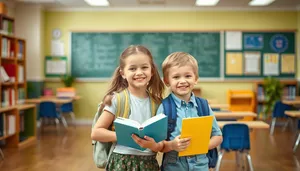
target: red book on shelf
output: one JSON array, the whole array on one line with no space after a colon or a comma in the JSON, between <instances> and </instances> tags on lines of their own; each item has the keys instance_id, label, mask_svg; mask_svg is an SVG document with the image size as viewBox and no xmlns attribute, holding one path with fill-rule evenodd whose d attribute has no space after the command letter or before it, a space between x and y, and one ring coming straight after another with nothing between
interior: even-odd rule
<instances>
[{"instance_id":1,"label":"red book on shelf","mask_svg":"<svg viewBox=\"0 0 300 171\"><path fill-rule=\"evenodd\" d=\"M8 64L2 64L2 65L4 68L7 74L10 78L11 82L15 82L16 78L16 64L10 64L6 63Z\"/></svg>"}]
</instances>

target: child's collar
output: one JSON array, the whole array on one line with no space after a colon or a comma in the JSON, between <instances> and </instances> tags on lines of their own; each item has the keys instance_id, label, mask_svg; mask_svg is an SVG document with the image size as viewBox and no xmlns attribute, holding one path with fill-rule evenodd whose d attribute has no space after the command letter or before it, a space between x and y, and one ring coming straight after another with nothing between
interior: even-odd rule
<instances>
[{"instance_id":1,"label":"child's collar","mask_svg":"<svg viewBox=\"0 0 300 171\"><path fill-rule=\"evenodd\" d=\"M177 107L181 107L182 102L186 102L185 101L179 98L172 92L171 95ZM189 103L190 102L193 103L194 106L198 107L198 105L197 105L194 93L192 92L190 99Z\"/></svg>"}]
</instances>

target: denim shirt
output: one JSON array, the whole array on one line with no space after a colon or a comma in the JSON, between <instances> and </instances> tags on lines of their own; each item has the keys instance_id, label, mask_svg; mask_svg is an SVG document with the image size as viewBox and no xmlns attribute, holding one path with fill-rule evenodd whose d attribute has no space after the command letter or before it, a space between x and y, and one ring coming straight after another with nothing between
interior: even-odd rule
<instances>
[{"instance_id":1,"label":"denim shirt","mask_svg":"<svg viewBox=\"0 0 300 171\"><path fill-rule=\"evenodd\" d=\"M182 100L177 97L172 93L172 98L173 98L176 105L177 117L176 122L176 126L173 132L171 133L170 140L172 140L177 136L181 134L182 120L184 118L195 117L199 117L197 111L197 106L196 100L194 95L193 92L189 102L187 103L183 100ZM204 169L199 169L202 168L206 168L204 167L195 167L192 165L208 165L208 159L205 154L203 154L195 156L195 160L186 160L189 168L189 170L206 170ZM223 134L222 133L218 125L215 117L214 117L213 122L211 136L220 136ZM157 114L164 113L163 105L161 104L157 110ZM213 111L212 111L210 107L209 108L209 115L214 116ZM177 163L177 164L185 165L180 162L178 163L178 160L183 160L178 158ZM177 165L177 169L173 168L173 169L178 170L182 170ZM169 152L177 155L177 153L173 151ZM169 169L164 168L166 169L164 170L172 170L171 168ZM168 163L164 162L162 162L166 164Z\"/></svg>"}]
</instances>

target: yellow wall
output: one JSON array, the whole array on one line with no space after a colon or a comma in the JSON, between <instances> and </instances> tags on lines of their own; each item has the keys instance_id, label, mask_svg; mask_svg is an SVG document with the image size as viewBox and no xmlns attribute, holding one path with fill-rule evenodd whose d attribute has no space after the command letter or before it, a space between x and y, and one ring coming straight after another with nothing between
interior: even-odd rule
<instances>
[{"instance_id":1,"label":"yellow wall","mask_svg":"<svg viewBox=\"0 0 300 171\"><path fill-rule=\"evenodd\" d=\"M235 12L231 11L227 12L223 11L211 12L199 12L195 11L191 12L167 12L154 11L150 12L46 12L45 17L45 56L50 54L51 31L55 28L60 28L64 34L61 39L65 44L65 51L69 57L69 36L71 31L124 31L128 30L133 31L142 31L165 30L169 31L174 30L181 30L185 31L194 30L217 30L230 29L253 30L291 29L295 30L300 27L300 13L294 12L263 12L243 11ZM75 112L78 118L87 119L92 118L96 110L97 104L101 99L107 89L108 83L104 82L90 83L75 83L78 94L82 96L82 99L75 103ZM226 91L229 89L253 89L253 84L250 82L221 83L209 82L201 82L201 77L198 86L202 88L204 97L217 100L222 103L226 103ZM47 82L46 87L58 87L63 85L60 83ZM300 64L298 61L298 69ZM298 76L300 75L298 70Z\"/></svg>"}]
</instances>

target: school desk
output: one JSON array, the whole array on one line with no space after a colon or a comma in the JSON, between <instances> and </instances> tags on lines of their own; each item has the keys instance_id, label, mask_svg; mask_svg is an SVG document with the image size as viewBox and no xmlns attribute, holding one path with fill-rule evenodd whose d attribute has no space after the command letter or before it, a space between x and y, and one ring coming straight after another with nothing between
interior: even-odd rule
<instances>
[{"instance_id":1,"label":"school desk","mask_svg":"<svg viewBox=\"0 0 300 171\"><path fill-rule=\"evenodd\" d=\"M80 96L76 96L72 98L59 98L55 96L41 96L40 98L26 99L25 98L25 103L32 103L39 104L39 103L48 101L53 102L57 105L58 111L60 113L62 120L62 122L65 128L69 127L68 126L68 125L65 119L60 110L61 109L61 105L73 102L80 99L81 98Z\"/></svg>"},{"instance_id":2,"label":"school desk","mask_svg":"<svg viewBox=\"0 0 300 171\"><path fill-rule=\"evenodd\" d=\"M39 98L25 99L25 103L37 103L35 104L47 101L50 101L55 103L59 105L60 105L72 102L80 99L81 98L80 96L76 96L72 98L58 98L55 96L42 96Z\"/></svg>"},{"instance_id":3,"label":"school desk","mask_svg":"<svg viewBox=\"0 0 300 171\"><path fill-rule=\"evenodd\" d=\"M296 100L282 100L282 103L289 105L300 105L300 99L298 98L294 99Z\"/></svg>"},{"instance_id":4,"label":"school desk","mask_svg":"<svg viewBox=\"0 0 300 171\"><path fill-rule=\"evenodd\" d=\"M229 104L216 104L212 103L214 104L210 104L208 105L212 108L217 108L225 110L228 110L229 108Z\"/></svg>"},{"instance_id":5,"label":"school desk","mask_svg":"<svg viewBox=\"0 0 300 171\"><path fill-rule=\"evenodd\" d=\"M214 114L216 118L224 119L229 118L241 119L245 117L251 117L256 118L257 116L257 114L253 112L237 111L228 112L226 111L227 112L219 111L214 111Z\"/></svg>"},{"instance_id":6,"label":"school desk","mask_svg":"<svg viewBox=\"0 0 300 171\"><path fill-rule=\"evenodd\" d=\"M219 127L222 128L224 128L222 127L226 124L236 124L240 123L248 125L249 129L269 129L270 126L268 126L270 125L262 121L219 121L217 122Z\"/></svg>"}]
</instances>

